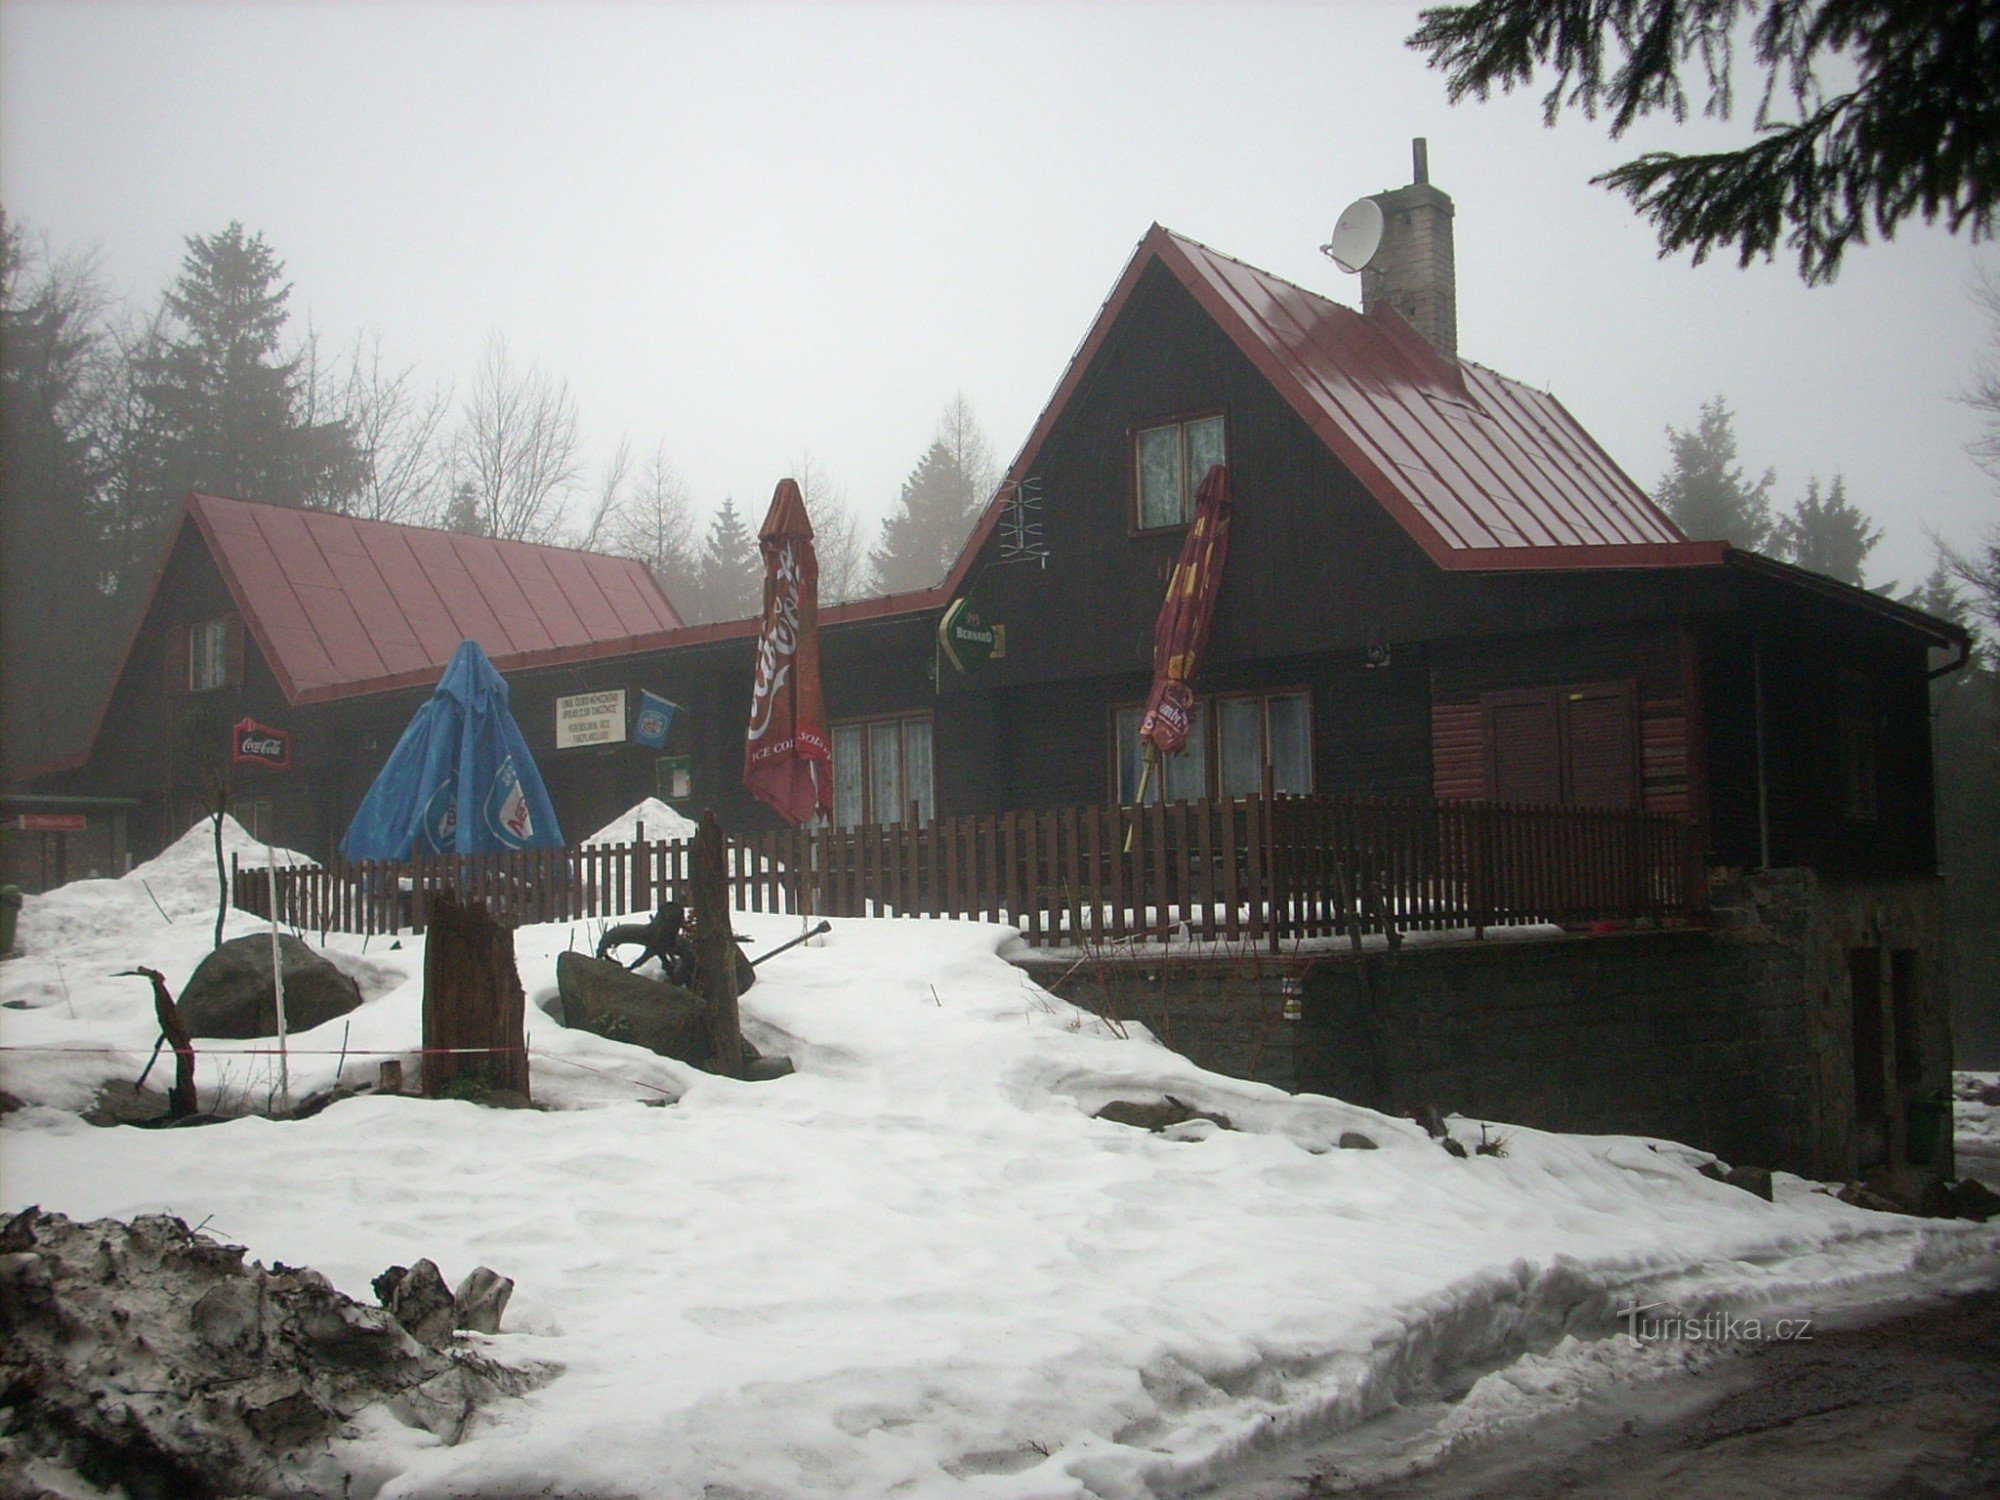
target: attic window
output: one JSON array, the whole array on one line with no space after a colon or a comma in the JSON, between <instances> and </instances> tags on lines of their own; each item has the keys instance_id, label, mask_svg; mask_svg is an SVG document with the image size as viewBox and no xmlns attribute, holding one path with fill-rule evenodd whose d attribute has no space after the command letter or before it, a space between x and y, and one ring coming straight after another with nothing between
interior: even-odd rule
<instances>
[{"instance_id":1,"label":"attic window","mask_svg":"<svg viewBox=\"0 0 2000 1500\"><path fill-rule=\"evenodd\" d=\"M1216 413L1138 429L1135 439L1136 509L1139 530L1184 526L1193 519L1195 493L1212 465L1227 463L1224 416Z\"/></svg>"},{"instance_id":2,"label":"attic window","mask_svg":"<svg viewBox=\"0 0 2000 1500\"><path fill-rule=\"evenodd\" d=\"M224 616L192 624L189 633L189 690L199 692L224 687L230 684L229 620Z\"/></svg>"}]
</instances>

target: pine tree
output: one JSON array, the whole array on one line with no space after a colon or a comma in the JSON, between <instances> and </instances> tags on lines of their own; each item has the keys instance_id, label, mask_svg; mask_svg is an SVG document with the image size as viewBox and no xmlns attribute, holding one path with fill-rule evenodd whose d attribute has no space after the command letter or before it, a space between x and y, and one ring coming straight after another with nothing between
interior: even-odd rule
<instances>
[{"instance_id":1,"label":"pine tree","mask_svg":"<svg viewBox=\"0 0 2000 1500\"><path fill-rule=\"evenodd\" d=\"M116 372L115 351L103 317L103 297L89 261L57 260L27 250L16 227L0 215L0 622L0 687L5 699L0 731L9 764L21 767L75 750L110 672L123 621L108 606L103 589L107 567L97 503L107 474L108 411Z\"/></svg>"},{"instance_id":2,"label":"pine tree","mask_svg":"<svg viewBox=\"0 0 2000 1500\"><path fill-rule=\"evenodd\" d=\"M1733 416L1720 396L1702 407L1697 425L1689 430L1667 429L1671 453L1669 470L1660 483L1654 499L1683 532L1694 540L1724 540L1746 550L1758 550L1768 542L1775 530L1768 497L1776 476L1770 469L1752 485L1737 461L1737 442L1733 429Z\"/></svg>"},{"instance_id":3,"label":"pine tree","mask_svg":"<svg viewBox=\"0 0 2000 1500\"><path fill-rule=\"evenodd\" d=\"M282 356L290 285L282 281L283 266L260 234L247 236L239 221L214 235L190 238L180 275L163 300L165 322L138 353L134 363L139 405L135 478L163 520L190 488L279 504L318 507L336 506L360 484L365 465L346 421L316 421L301 356Z\"/></svg>"},{"instance_id":4,"label":"pine tree","mask_svg":"<svg viewBox=\"0 0 2000 1500\"><path fill-rule=\"evenodd\" d=\"M897 508L884 520L880 543L871 556L876 590L887 594L933 587L950 571L990 494L993 476L989 449L962 394L946 407L931 444L903 486Z\"/></svg>"},{"instance_id":5,"label":"pine tree","mask_svg":"<svg viewBox=\"0 0 2000 1500\"><path fill-rule=\"evenodd\" d=\"M1697 264L1714 249L1736 249L1743 265L1783 244L1799 253L1799 270L1809 284L1832 278L1848 245L1865 243L1871 231L1888 240L1912 216L1985 238L2000 221L2000 11L1988 0L1481 0L1428 7L1409 43L1447 76L1450 100L1530 83L1539 65L1554 71L1553 85L1543 100L1545 123L1553 125L1563 105L1608 114L1614 140L1639 119L1660 111L1684 120L1690 100L1681 75L1699 63L1708 88L1704 115L1729 119L1742 44L1763 76L1753 138L1737 150L1687 154L1652 151L1593 179L1623 192L1657 227L1663 255L1686 247Z\"/></svg>"},{"instance_id":6,"label":"pine tree","mask_svg":"<svg viewBox=\"0 0 2000 1500\"><path fill-rule=\"evenodd\" d=\"M1863 586L1863 563L1882 536L1880 529L1871 525L1869 517L1847 499L1843 476L1837 473L1823 497L1816 475L1809 478L1805 496L1776 525L1774 536L1776 554L1803 567L1858 587Z\"/></svg>"},{"instance_id":7,"label":"pine tree","mask_svg":"<svg viewBox=\"0 0 2000 1500\"><path fill-rule=\"evenodd\" d=\"M757 613L761 597L762 566L756 541L731 499L726 498L711 524L697 566L693 621L711 621L747 618Z\"/></svg>"}]
</instances>

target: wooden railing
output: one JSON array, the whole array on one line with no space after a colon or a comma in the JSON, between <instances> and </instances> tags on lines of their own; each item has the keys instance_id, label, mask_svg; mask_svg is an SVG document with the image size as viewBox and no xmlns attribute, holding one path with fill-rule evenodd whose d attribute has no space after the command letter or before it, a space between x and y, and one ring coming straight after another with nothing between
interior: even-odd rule
<instances>
[{"instance_id":1,"label":"wooden railing","mask_svg":"<svg viewBox=\"0 0 2000 1500\"><path fill-rule=\"evenodd\" d=\"M1171 936L1263 943L1370 932L1689 918L1706 898L1683 821L1635 812L1321 796L1279 796L1130 807L1101 806L935 818L931 823L763 833L730 841L731 892L739 909L838 916L899 915L984 919L1013 925L1038 946L1082 946ZM681 895L687 881L689 845L664 841L509 854L280 869L276 877L280 920L301 930L375 933L424 928L427 892L447 887L481 900L515 924L605 919ZM239 868L233 882L235 904L260 915L268 911L266 872Z\"/></svg>"}]
</instances>

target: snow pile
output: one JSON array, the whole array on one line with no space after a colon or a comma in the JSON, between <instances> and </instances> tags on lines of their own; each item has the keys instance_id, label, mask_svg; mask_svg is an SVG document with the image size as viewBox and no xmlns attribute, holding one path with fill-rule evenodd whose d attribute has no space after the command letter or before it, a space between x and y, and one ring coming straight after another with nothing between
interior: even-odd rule
<instances>
[{"instance_id":1,"label":"snow pile","mask_svg":"<svg viewBox=\"0 0 2000 1500\"><path fill-rule=\"evenodd\" d=\"M1954 1075L1954 1114L1956 1166L1960 1176L1976 1178L2000 1192L2000 1072L1960 1072Z\"/></svg>"},{"instance_id":2,"label":"snow pile","mask_svg":"<svg viewBox=\"0 0 2000 1500\"><path fill-rule=\"evenodd\" d=\"M417 1257L502 1268L518 1285L495 1358L565 1368L550 1386L482 1418L455 1448L402 1428L370 1432L358 1495L493 1494L1155 1496L1198 1488L1276 1445L1316 1438L1493 1364L1615 1331L1619 1308L1661 1302L1691 1316L1961 1268L2000 1249L2000 1230L1868 1213L1783 1176L1773 1205L1698 1175L1702 1154L1662 1142L1504 1130L1505 1155L1452 1158L1407 1121L1208 1073L1130 1028L1114 1028L1040 990L997 956L1011 930L972 922L835 921L830 935L769 960L743 1002L746 1034L799 1069L775 1083L738 1084L554 1023L555 956L589 935L552 925L517 932L538 1113L391 1097L358 1097L298 1123L245 1119L197 1130L101 1130L45 1106L6 1116L4 1199L88 1218L172 1212L271 1259L312 1265L364 1300L374 1270ZM24 991L19 961L0 968L0 1032L7 1062L6 1088L44 1103L82 1083L54 1046L151 1045L145 986L72 965L66 1001ZM379 965L371 999L350 1017L295 1040L294 1087L303 1092L385 1049L417 1062L422 943L334 942L341 963ZM122 958L185 974L207 939L155 920L125 933ZM1233 1127L1197 1119L1156 1134L1091 1117L1104 1102L1170 1096ZM800 933L797 917L741 915L755 953ZM1487 1405L1536 1400L1536 1369L1527 1364ZM203 1072L241 1064L210 1051Z\"/></svg>"},{"instance_id":3,"label":"snow pile","mask_svg":"<svg viewBox=\"0 0 2000 1500\"><path fill-rule=\"evenodd\" d=\"M693 840L698 824L657 798L649 798L642 801L582 841L586 845L629 844L639 839L641 828L646 842Z\"/></svg>"},{"instance_id":4,"label":"snow pile","mask_svg":"<svg viewBox=\"0 0 2000 1500\"><path fill-rule=\"evenodd\" d=\"M206 819L194 825L163 853L119 878L78 880L41 896L27 898L17 926L17 950L23 954L63 953L71 956L104 936L119 940L128 929L206 921L212 929L219 893L213 823ZM264 868L267 847L227 814L222 823L222 863L227 870L233 857L247 868ZM292 850L275 850L279 867L314 863Z\"/></svg>"}]
</instances>

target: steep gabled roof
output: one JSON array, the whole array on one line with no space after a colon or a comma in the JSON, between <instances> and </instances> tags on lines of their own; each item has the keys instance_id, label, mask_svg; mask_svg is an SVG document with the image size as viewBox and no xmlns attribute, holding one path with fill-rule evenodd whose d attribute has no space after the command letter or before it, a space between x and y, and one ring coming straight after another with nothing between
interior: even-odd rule
<instances>
[{"instance_id":1,"label":"steep gabled roof","mask_svg":"<svg viewBox=\"0 0 2000 1500\"><path fill-rule=\"evenodd\" d=\"M575 550L459 534L195 493L188 498L183 524L193 524L207 543L247 625L289 701L297 705L435 681L461 640L477 640L501 670L616 654L636 636L678 627L680 619L642 563Z\"/></svg>"},{"instance_id":2,"label":"steep gabled roof","mask_svg":"<svg viewBox=\"0 0 2000 1500\"><path fill-rule=\"evenodd\" d=\"M1454 571L1714 565L1724 558L1726 543L1688 541L1554 398L1477 365L1441 356L1394 310L1360 313L1155 225L1144 236L1006 478L1016 484L1030 473L1048 436L1147 270L1157 264L1167 270L1384 509L1439 566ZM990 507L945 588L954 592L1001 517L1005 498Z\"/></svg>"}]
</instances>

